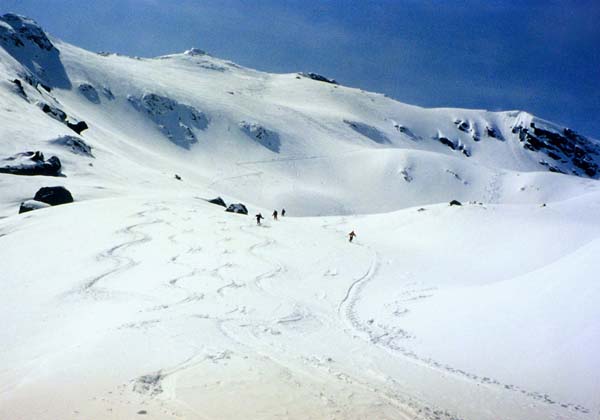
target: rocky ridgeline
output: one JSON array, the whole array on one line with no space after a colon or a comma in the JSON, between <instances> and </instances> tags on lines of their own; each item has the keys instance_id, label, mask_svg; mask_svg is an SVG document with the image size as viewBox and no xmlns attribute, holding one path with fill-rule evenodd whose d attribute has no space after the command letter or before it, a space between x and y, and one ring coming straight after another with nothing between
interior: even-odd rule
<instances>
[{"instance_id":1,"label":"rocky ridgeline","mask_svg":"<svg viewBox=\"0 0 600 420\"><path fill-rule=\"evenodd\" d=\"M518 135L519 140L525 149L534 152L544 153L551 161L542 160L538 162L552 172L569 173L579 176L585 176L597 179L600 175L600 145L592 141L568 128L564 128L560 131L537 126L535 122L531 122L529 126L517 125L512 128L512 133Z\"/></svg>"}]
</instances>

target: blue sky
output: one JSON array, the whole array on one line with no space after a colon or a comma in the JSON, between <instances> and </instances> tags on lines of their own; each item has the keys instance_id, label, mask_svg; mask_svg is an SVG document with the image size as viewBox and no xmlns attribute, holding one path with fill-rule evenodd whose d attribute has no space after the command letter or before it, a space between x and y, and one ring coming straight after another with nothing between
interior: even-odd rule
<instances>
[{"instance_id":1,"label":"blue sky","mask_svg":"<svg viewBox=\"0 0 600 420\"><path fill-rule=\"evenodd\" d=\"M329 1L285 0L2 0L2 12L17 12L34 18L52 35L90 50L117 52L130 55L151 56L183 51L193 46L246 66L273 72L315 71L336 79L343 84L383 93L404 102L425 106L484 108L492 110L522 109L600 139L600 0L545 1L455 0L333 0Z\"/></svg>"}]
</instances>

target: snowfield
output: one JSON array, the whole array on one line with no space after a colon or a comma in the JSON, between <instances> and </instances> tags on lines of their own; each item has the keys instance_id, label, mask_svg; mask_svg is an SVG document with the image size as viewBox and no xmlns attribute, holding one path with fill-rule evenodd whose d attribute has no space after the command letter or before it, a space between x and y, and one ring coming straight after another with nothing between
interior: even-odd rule
<instances>
[{"instance_id":1,"label":"snowfield","mask_svg":"<svg viewBox=\"0 0 600 420\"><path fill-rule=\"evenodd\" d=\"M592 420L600 417L600 225L599 142L523 112L419 108L303 73L279 75L257 72L196 50L152 59L92 53L47 36L33 21L11 14L0 17L0 168L30 160L23 152L38 151L60 158L62 176L31 176L0 172L0 419L243 419L453 419ZM76 202L17 214L21 202L31 199L40 187L66 186ZM250 215L233 214L205 200L219 196L229 203L246 203ZM270 213L284 206L288 214L274 221ZM258 227L253 216L260 211L267 219ZM359 236L350 244L346 235L353 229ZM85 121L88 129L76 134L79 121ZM456 198L463 206L447 205Z\"/></svg>"}]
</instances>

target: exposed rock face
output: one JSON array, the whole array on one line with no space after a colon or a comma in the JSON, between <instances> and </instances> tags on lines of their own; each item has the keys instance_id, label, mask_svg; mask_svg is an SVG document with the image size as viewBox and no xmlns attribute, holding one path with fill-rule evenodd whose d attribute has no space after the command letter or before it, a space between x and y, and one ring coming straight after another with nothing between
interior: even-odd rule
<instances>
[{"instance_id":1,"label":"exposed rock face","mask_svg":"<svg viewBox=\"0 0 600 420\"><path fill-rule=\"evenodd\" d=\"M53 87L68 89L72 87L60 58L60 53L47 36L41 27L33 20L16 14L8 13L0 17L0 45L14 58L27 68L49 90Z\"/></svg>"},{"instance_id":2,"label":"exposed rock face","mask_svg":"<svg viewBox=\"0 0 600 420\"><path fill-rule=\"evenodd\" d=\"M209 120L205 114L188 105L181 104L169 98L155 94L145 94L141 98L129 96L128 100L136 110L147 115L168 138L172 142L181 147L188 149L198 141L193 129L205 130L208 126Z\"/></svg>"},{"instance_id":3,"label":"exposed rock face","mask_svg":"<svg viewBox=\"0 0 600 420\"><path fill-rule=\"evenodd\" d=\"M89 101L95 104L100 104L100 98L96 89L90 84L86 83L83 83L78 86L78 91Z\"/></svg>"},{"instance_id":4,"label":"exposed rock face","mask_svg":"<svg viewBox=\"0 0 600 420\"><path fill-rule=\"evenodd\" d=\"M302 72L304 73L299 73L300 75L311 79L317 81L338 85L338 83L336 80L328 78L322 75L316 73L310 72L306 73Z\"/></svg>"},{"instance_id":5,"label":"exposed rock face","mask_svg":"<svg viewBox=\"0 0 600 420\"><path fill-rule=\"evenodd\" d=\"M51 157L46 161L42 152L38 151L34 152L28 152L20 153L0 161L0 173L7 173L17 175L36 176L34 175L53 176L61 176L61 168L62 166L59 158L55 156Z\"/></svg>"},{"instance_id":6,"label":"exposed rock face","mask_svg":"<svg viewBox=\"0 0 600 420\"><path fill-rule=\"evenodd\" d=\"M343 122L355 131L360 134L379 144L387 144L391 143L388 137L382 132L378 129L374 127L364 123L354 121L344 120Z\"/></svg>"},{"instance_id":7,"label":"exposed rock face","mask_svg":"<svg viewBox=\"0 0 600 420\"><path fill-rule=\"evenodd\" d=\"M39 209L44 208L50 207L50 205L46 203L34 200L28 200L26 201L21 203L19 210L19 214Z\"/></svg>"},{"instance_id":8,"label":"exposed rock face","mask_svg":"<svg viewBox=\"0 0 600 420\"><path fill-rule=\"evenodd\" d=\"M0 17L0 21L5 24L0 26L0 40L11 43L17 47L24 47L26 43L30 42L36 45L42 50L51 51L56 49L39 25L31 19L11 13L8 13Z\"/></svg>"},{"instance_id":9,"label":"exposed rock face","mask_svg":"<svg viewBox=\"0 0 600 420\"><path fill-rule=\"evenodd\" d=\"M61 186L57 186L53 187L44 187L37 191L34 197L34 200L43 202L48 204L52 206L70 203L74 201L72 196L70 192L65 188Z\"/></svg>"},{"instance_id":10,"label":"exposed rock face","mask_svg":"<svg viewBox=\"0 0 600 420\"><path fill-rule=\"evenodd\" d=\"M210 203L224 207L228 207L227 206L224 200L220 197L216 197L216 198L208 200L206 200Z\"/></svg>"},{"instance_id":11,"label":"exposed rock face","mask_svg":"<svg viewBox=\"0 0 600 420\"><path fill-rule=\"evenodd\" d=\"M236 203L238 204L231 204L227 207L225 211L235 213L247 215L248 211L245 205L241 203Z\"/></svg>"},{"instance_id":12,"label":"exposed rock face","mask_svg":"<svg viewBox=\"0 0 600 420\"><path fill-rule=\"evenodd\" d=\"M66 136L61 136L55 139L50 141L50 143L62 146L68 149L72 153L93 158L92 149L84 140L74 136L64 135Z\"/></svg>"},{"instance_id":13,"label":"exposed rock face","mask_svg":"<svg viewBox=\"0 0 600 420\"><path fill-rule=\"evenodd\" d=\"M459 206L463 205L457 200L453 200L451 201L450 201L449 205L452 206Z\"/></svg>"},{"instance_id":14,"label":"exposed rock face","mask_svg":"<svg viewBox=\"0 0 600 420\"><path fill-rule=\"evenodd\" d=\"M239 124L240 129L249 137L268 149L278 154L280 150L281 142L278 133L274 131L268 129L257 123L244 121L241 121Z\"/></svg>"},{"instance_id":15,"label":"exposed rock face","mask_svg":"<svg viewBox=\"0 0 600 420\"><path fill-rule=\"evenodd\" d=\"M540 164L547 167L551 172L557 172L566 173L564 164L571 164L570 171L576 175L584 175L591 178L598 178L600 175L600 167L598 163L600 152L600 147L583 136L580 135L568 128L564 128L561 133L548 128L537 127L535 123L531 122L529 127L524 127L520 125L513 127L512 132L518 135L520 141L525 149L535 152L540 152L545 154L551 159L555 161L555 164L551 164L544 160L540 160Z\"/></svg>"}]
</instances>

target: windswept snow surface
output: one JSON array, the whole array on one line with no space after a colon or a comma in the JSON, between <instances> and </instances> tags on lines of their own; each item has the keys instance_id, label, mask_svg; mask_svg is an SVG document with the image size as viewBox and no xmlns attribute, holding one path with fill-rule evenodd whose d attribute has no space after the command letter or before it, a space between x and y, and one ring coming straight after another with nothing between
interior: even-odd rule
<instances>
[{"instance_id":1,"label":"windswept snow surface","mask_svg":"<svg viewBox=\"0 0 600 420\"><path fill-rule=\"evenodd\" d=\"M384 215L316 218L287 218L258 227L250 217L228 213L201 200L176 197L92 200L11 217L0 222L3 284L1 299L4 327L0 329L2 386L0 409L1 418L120 418L146 409L150 418L357 418L594 419L598 412L599 289L597 283L600 194L596 193L576 200L538 206L428 206L424 212L412 208ZM343 235L352 228L359 233L355 243L349 244Z\"/></svg>"},{"instance_id":2,"label":"windswept snow surface","mask_svg":"<svg viewBox=\"0 0 600 420\"><path fill-rule=\"evenodd\" d=\"M35 150L61 159L63 177L0 175L0 419L114 418L187 419L291 418L296 419L545 419L593 420L600 416L600 261L600 190L595 169L600 151L598 142L524 112L418 108L375 94L297 75L260 73L196 50L152 59L95 54L46 36L34 21L12 16L0 18L0 167L9 156ZM31 199L40 187L63 185L72 192L76 202L17 215L20 202ZM232 214L203 200L218 197L247 204L250 216ZM257 226L252 216L259 212L266 216L285 206L288 216ZM85 121L90 128L78 136L64 122ZM359 235L351 244L345 235L353 229ZM451 199L461 200L464 206L448 206Z\"/></svg>"}]
</instances>

